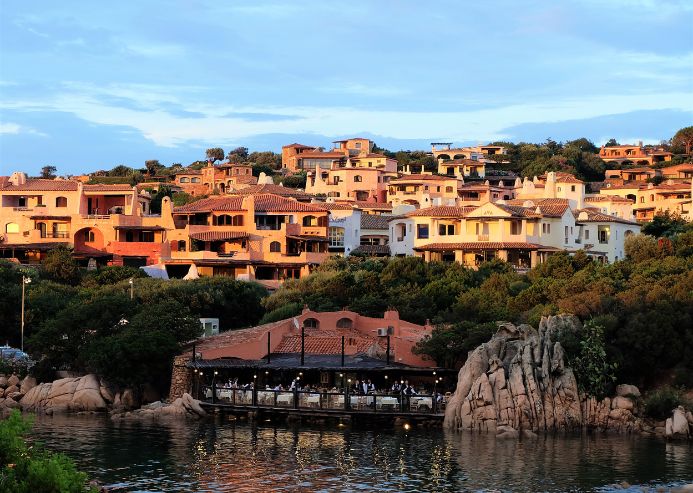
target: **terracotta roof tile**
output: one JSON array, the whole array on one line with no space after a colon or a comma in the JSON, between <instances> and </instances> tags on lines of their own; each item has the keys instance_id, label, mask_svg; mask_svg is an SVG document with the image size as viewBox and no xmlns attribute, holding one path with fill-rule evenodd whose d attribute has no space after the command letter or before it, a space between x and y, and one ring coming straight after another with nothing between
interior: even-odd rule
<instances>
[{"instance_id":1,"label":"terracotta roof tile","mask_svg":"<svg viewBox=\"0 0 693 493\"><path fill-rule=\"evenodd\" d=\"M360 223L361 229L386 230L388 230L389 226L388 220L389 218L388 216L368 214L361 215Z\"/></svg>"},{"instance_id":2,"label":"terracotta roof tile","mask_svg":"<svg viewBox=\"0 0 693 493\"><path fill-rule=\"evenodd\" d=\"M255 211L262 212L320 212L325 213L325 210L312 204L297 201L297 200L269 193L263 193L265 194L254 195Z\"/></svg>"},{"instance_id":3,"label":"terracotta roof tile","mask_svg":"<svg viewBox=\"0 0 693 493\"><path fill-rule=\"evenodd\" d=\"M366 210L367 209L388 210L392 210L392 205L388 203L380 202L355 201L338 201L335 203L342 203L351 204L357 207L357 208Z\"/></svg>"},{"instance_id":4,"label":"terracotta roof tile","mask_svg":"<svg viewBox=\"0 0 693 493\"><path fill-rule=\"evenodd\" d=\"M414 247L414 250L421 251L440 251L463 250L486 250L509 249L519 249L536 250L542 246L539 245L521 242L463 242L459 243L432 243L424 245L418 247Z\"/></svg>"},{"instance_id":5,"label":"terracotta roof tile","mask_svg":"<svg viewBox=\"0 0 693 493\"><path fill-rule=\"evenodd\" d=\"M360 245L354 249L351 253L353 255L379 256L390 256L391 252L389 245Z\"/></svg>"},{"instance_id":6,"label":"terracotta roof tile","mask_svg":"<svg viewBox=\"0 0 693 493\"><path fill-rule=\"evenodd\" d=\"M84 185L83 188L84 192L112 192L116 191L131 192L134 187L128 184L94 184L92 185Z\"/></svg>"},{"instance_id":7,"label":"terracotta roof tile","mask_svg":"<svg viewBox=\"0 0 693 493\"><path fill-rule=\"evenodd\" d=\"M238 239L248 238L249 234L247 232L237 231L230 231L209 230L189 234L190 238L203 241L225 241L229 240Z\"/></svg>"},{"instance_id":8,"label":"terracotta roof tile","mask_svg":"<svg viewBox=\"0 0 693 493\"><path fill-rule=\"evenodd\" d=\"M76 191L78 188L78 181L64 180L38 179L27 179L24 184L16 186L8 181L4 188L1 190L6 191Z\"/></svg>"},{"instance_id":9,"label":"terracotta roof tile","mask_svg":"<svg viewBox=\"0 0 693 493\"><path fill-rule=\"evenodd\" d=\"M638 223L602 213L598 210L593 208L586 208L573 211L578 223L591 222L615 222L625 224L638 225Z\"/></svg>"},{"instance_id":10,"label":"terracotta roof tile","mask_svg":"<svg viewBox=\"0 0 693 493\"><path fill-rule=\"evenodd\" d=\"M466 206L462 207L456 206L436 206L434 207L419 209L404 214L404 217L445 217L462 218L477 208L476 206Z\"/></svg>"},{"instance_id":11,"label":"terracotta roof tile","mask_svg":"<svg viewBox=\"0 0 693 493\"><path fill-rule=\"evenodd\" d=\"M174 209L174 213L193 213L219 211L243 211L243 196L228 196L226 197L211 197L199 200Z\"/></svg>"},{"instance_id":12,"label":"terracotta roof tile","mask_svg":"<svg viewBox=\"0 0 693 493\"><path fill-rule=\"evenodd\" d=\"M294 197L300 200L309 200L313 198L313 196L302 191L287 187L271 184L257 184L232 192L233 195L252 195L269 193L286 197Z\"/></svg>"}]
</instances>

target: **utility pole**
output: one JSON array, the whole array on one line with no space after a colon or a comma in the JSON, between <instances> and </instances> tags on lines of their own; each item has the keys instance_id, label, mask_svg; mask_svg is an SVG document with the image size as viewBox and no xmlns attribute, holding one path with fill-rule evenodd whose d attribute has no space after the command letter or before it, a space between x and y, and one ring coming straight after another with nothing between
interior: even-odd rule
<instances>
[{"instance_id":1,"label":"utility pole","mask_svg":"<svg viewBox=\"0 0 693 493\"><path fill-rule=\"evenodd\" d=\"M133 300L134 298L134 283L133 278L131 278L129 279L130 291L130 299Z\"/></svg>"},{"instance_id":2,"label":"utility pole","mask_svg":"<svg viewBox=\"0 0 693 493\"><path fill-rule=\"evenodd\" d=\"M24 352L24 338L25 316L25 288L27 284L31 283L31 278L23 275L22 278L22 288L21 311L21 351Z\"/></svg>"}]
</instances>

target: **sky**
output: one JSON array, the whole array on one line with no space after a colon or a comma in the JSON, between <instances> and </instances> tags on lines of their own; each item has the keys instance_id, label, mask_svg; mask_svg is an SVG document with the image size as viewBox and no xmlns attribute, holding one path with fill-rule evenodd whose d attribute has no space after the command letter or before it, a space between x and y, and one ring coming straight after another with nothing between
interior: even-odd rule
<instances>
[{"instance_id":1,"label":"sky","mask_svg":"<svg viewBox=\"0 0 693 493\"><path fill-rule=\"evenodd\" d=\"M428 149L431 141L448 141L463 145L501 140L536 142L586 137L599 144L613 137L624 143L655 143L671 137L679 128L693 124L693 0L509 0L459 1L381 0L317 1L205 0L120 2L24 1L0 0L0 176L19 169L34 175L45 165L56 165L59 174L77 174L123 164L140 168L149 159L186 164L204 158L206 147L280 151L282 145L296 142L328 148L335 139L353 136L368 137L387 149Z\"/></svg>"}]
</instances>

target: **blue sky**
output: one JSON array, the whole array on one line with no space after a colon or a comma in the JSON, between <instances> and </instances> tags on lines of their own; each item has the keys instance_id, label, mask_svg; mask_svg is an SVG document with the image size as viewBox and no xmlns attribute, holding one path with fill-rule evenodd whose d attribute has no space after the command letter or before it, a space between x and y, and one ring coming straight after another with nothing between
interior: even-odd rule
<instances>
[{"instance_id":1,"label":"blue sky","mask_svg":"<svg viewBox=\"0 0 693 493\"><path fill-rule=\"evenodd\" d=\"M206 147L220 146L227 150L243 144L253 150L280 150L282 144L294 142L326 146L334 139L349 136L368 136L391 150L425 148L432 139L467 144L502 139L521 141L563 140L585 136L599 143L613 137L623 142L657 142L671 137L678 128L693 124L693 4L690 0L470 1L212 1L72 2L0 0L0 175L19 169L35 174L43 165L54 164L62 174L108 169L121 163L140 168L146 159L186 163L203 158Z\"/></svg>"}]
</instances>

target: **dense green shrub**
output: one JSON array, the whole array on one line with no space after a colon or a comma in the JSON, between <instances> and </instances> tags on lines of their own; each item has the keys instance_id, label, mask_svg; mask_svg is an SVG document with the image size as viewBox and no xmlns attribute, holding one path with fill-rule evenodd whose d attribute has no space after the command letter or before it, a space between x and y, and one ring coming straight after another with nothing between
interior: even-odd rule
<instances>
[{"instance_id":1,"label":"dense green shrub","mask_svg":"<svg viewBox=\"0 0 693 493\"><path fill-rule=\"evenodd\" d=\"M259 323L260 325L278 321L293 317L300 314L302 309L301 305L297 303L288 303L270 312L265 314Z\"/></svg>"},{"instance_id":2,"label":"dense green shrub","mask_svg":"<svg viewBox=\"0 0 693 493\"><path fill-rule=\"evenodd\" d=\"M67 456L50 452L43 449L35 444L28 445L25 438L31 428L31 421L27 418L23 418L18 410L14 410L7 419L0 421L0 491L10 493L97 493L97 488L87 484L87 476L77 470L73 462Z\"/></svg>"},{"instance_id":3,"label":"dense green shrub","mask_svg":"<svg viewBox=\"0 0 693 493\"><path fill-rule=\"evenodd\" d=\"M661 420L671 417L672 410L678 406L686 404L682 390L669 386L663 386L644 395L644 409L646 416L656 419Z\"/></svg>"}]
</instances>

